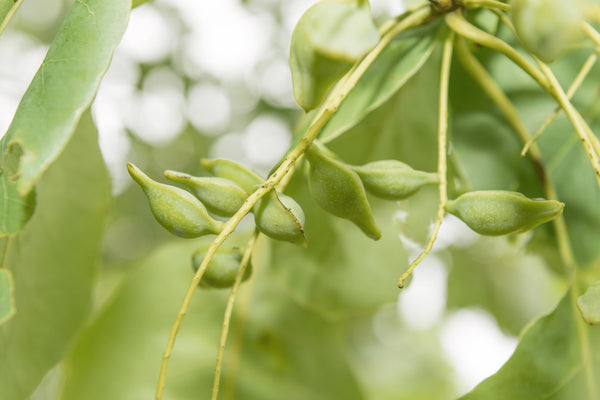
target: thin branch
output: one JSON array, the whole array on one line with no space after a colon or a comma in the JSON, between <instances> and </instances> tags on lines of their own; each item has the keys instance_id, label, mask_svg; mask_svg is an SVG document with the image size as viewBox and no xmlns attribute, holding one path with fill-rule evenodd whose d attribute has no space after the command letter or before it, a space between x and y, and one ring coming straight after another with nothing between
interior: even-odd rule
<instances>
[{"instance_id":1,"label":"thin branch","mask_svg":"<svg viewBox=\"0 0 600 400\"><path fill-rule=\"evenodd\" d=\"M464 0L463 3L467 9L478 8L498 9L504 11L508 11L511 9L511 5L494 0Z\"/></svg>"},{"instance_id":2,"label":"thin branch","mask_svg":"<svg viewBox=\"0 0 600 400\"><path fill-rule=\"evenodd\" d=\"M432 249L440 229L445 212L445 208L447 201L447 179L446 175L447 165L447 141L448 119L448 90L451 64L454 41L454 34L452 31L445 39L443 50L440 80L440 90L438 124L438 160L439 198L437 214L434 226L432 232L423 252L413 261L405 272L401 276L398 281L398 287L403 289L405 280L411 275L414 270Z\"/></svg>"},{"instance_id":3,"label":"thin branch","mask_svg":"<svg viewBox=\"0 0 600 400\"><path fill-rule=\"evenodd\" d=\"M248 214L256 203L266 194L272 190L286 175L321 131L324 126L337 110L340 104L354 87L360 78L380 53L398 33L422 23L430 16L430 8L417 11L403 19L381 39L377 45L363 58L348 78L344 80L342 85L336 85L315 117L304 136L292 151L288 153L283 162L271 176L253 193L249 196L240 208L223 226L223 230L213 241L208 248L204 259L195 274L185 295L175 320L172 326L162 360L155 398L161 400L165 387L168 365L179 329L190 305L193 295L207 268L208 264L218 249L229 235L231 235L244 216Z\"/></svg>"},{"instance_id":4,"label":"thin branch","mask_svg":"<svg viewBox=\"0 0 600 400\"><path fill-rule=\"evenodd\" d=\"M20 6L23 1L24 0L17 0L13 6L11 8L7 14L4 19L0 24L0 34L2 33Z\"/></svg>"},{"instance_id":5,"label":"thin branch","mask_svg":"<svg viewBox=\"0 0 600 400\"><path fill-rule=\"evenodd\" d=\"M220 381L223 362L223 358L229 330L232 313L237 293L250 261L254 246L259 233L256 231L247 244L232 289L228 298L220 340L218 353L215 370L211 400L217 400L220 386Z\"/></svg>"}]
</instances>

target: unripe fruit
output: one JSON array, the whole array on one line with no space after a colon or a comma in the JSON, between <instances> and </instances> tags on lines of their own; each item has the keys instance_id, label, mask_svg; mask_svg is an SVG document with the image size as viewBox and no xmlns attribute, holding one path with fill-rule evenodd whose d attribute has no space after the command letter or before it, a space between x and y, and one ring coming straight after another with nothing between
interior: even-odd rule
<instances>
[{"instance_id":1,"label":"unripe fruit","mask_svg":"<svg viewBox=\"0 0 600 400\"><path fill-rule=\"evenodd\" d=\"M250 194L254 191L256 186L262 184L265 180L253 171L242 165L233 161L224 159L210 160L203 159L201 162L204 168L215 176L229 180L233 182L243 189L246 193Z\"/></svg>"},{"instance_id":2,"label":"unripe fruit","mask_svg":"<svg viewBox=\"0 0 600 400\"><path fill-rule=\"evenodd\" d=\"M164 174L169 179L187 187L206 207L210 212L223 217L230 217L238 211L246 199L248 194L236 184L227 179L215 177L197 177L181 172L167 170Z\"/></svg>"},{"instance_id":3,"label":"unripe fruit","mask_svg":"<svg viewBox=\"0 0 600 400\"><path fill-rule=\"evenodd\" d=\"M243 253L239 248L219 248L210 261L204 274L198 286L218 288L227 288L233 286L235 279L240 267L243 256ZM192 264L194 271L198 270L206 254L206 249L200 249L194 253L192 260ZM252 266L250 263L246 268L242 281L246 281L251 276L252 270Z\"/></svg>"},{"instance_id":4,"label":"unripe fruit","mask_svg":"<svg viewBox=\"0 0 600 400\"><path fill-rule=\"evenodd\" d=\"M335 216L348 219L357 225L366 235L375 240L381 238L381 233L373 218L370 206L366 197L365 191L359 175L348 166L326 155L324 151L314 142L307 150L305 155L310 165L308 183L311 194L321 207Z\"/></svg>"},{"instance_id":5,"label":"unripe fruit","mask_svg":"<svg viewBox=\"0 0 600 400\"><path fill-rule=\"evenodd\" d=\"M255 223L260 232L274 239L286 241L302 245L306 242L303 225L305 221L305 217L302 209L298 203L290 197L272 190L268 193L255 205L254 210Z\"/></svg>"},{"instance_id":6,"label":"unripe fruit","mask_svg":"<svg viewBox=\"0 0 600 400\"><path fill-rule=\"evenodd\" d=\"M370 163L360 166L352 166L352 168L359 176L366 190L378 197L391 200L398 200L406 198L418 191L423 186L437 183L438 179L436 174L415 170L406 164L396 160L384 160Z\"/></svg>"},{"instance_id":7,"label":"unripe fruit","mask_svg":"<svg viewBox=\"0 0 600 400\"><path fill-rule=\"evenodd\" d=\"M511 9L513 22L518 35L525 48L547 63L553 62L561 56L567 49L575 44L581 32L580 25L583 19L583 14L578 0L513 0Z\"/></svg>"},{"instance_id":8,"label":"unripe fruit","mask_svg":"<svg viewBox=\"0 0 600 400\"><path fill-rule=\"evenodd\" d=\"M476 191L466 193L447 203L446 210L455 215L463 221L474 231L483 235L497 236L515 233L521 233L532 229L538 225L549 221L561 215L564 207L563 203L554 200L530 199L518 192L504 191Z\"/></svg>"},{"instance_id":9,"label":"unripe fruit","mask_svg":"<svg viewBox=\"0 0 600 400\"><path fill-rule=\"evenodd\" d=\"M152 212L157 221L167 230L177 236L188 238L198 237L209 234L218 234L222 229L222 223L211 218L203 204L191 194L182 189L175 187L158 183L151 179L140 170L132 164L128 163L127 168L130 175L140 186L144 192L148 200Z\"/></svg>"}]
</instances>

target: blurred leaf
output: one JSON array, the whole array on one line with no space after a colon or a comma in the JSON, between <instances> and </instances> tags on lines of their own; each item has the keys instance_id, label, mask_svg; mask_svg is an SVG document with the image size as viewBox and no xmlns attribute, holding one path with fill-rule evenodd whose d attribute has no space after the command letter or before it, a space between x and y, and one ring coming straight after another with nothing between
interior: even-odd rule
<instances>
[{"instance_id":1,"label":"blurred leaf","mask_svg":"<svg viewBox=\"0 0 600 400\"><path fill-rule=\"evenodd\" d=\"M7 269L3 268L0 271L0 325L8 321L16 312L14 298L14 280L11 271Z\"/></svg>"},{"instance_id":2,"label":"blurred leaf","mask_svg":"<svg viewBox=\"0 0 600 400\"><path fill-rule=\"evenodd\" d=\"M598 399L595 387L600 380L600 329L585 326L576 308L575 302L576 296L570 289L552 313L538 320L525 331L514 354L497 373L483 382L460 400L499 399L546 399L551 400Z\"/></svg>"},{"instance_id":3,"label":"blurred leaf","mask_svg":"<svg viewBox=\"0 0 600 400\"><path fill-rule=\"evenodd\" d=\"M592 325L596 325L600 324L600 282L596 282L596 283L589 287L583 295L579 297L577 301L577 305L584 319L588 324Z\"/></svg>"},{"instance_id":4,"label":"blurred leaf","mask_svg":"<svg viewBox=\"0 0 600 400\"><path fill-rule=\"evenodd\" d=\"M191 256L195 248L209 240L175 242L162 247L133 265L124 265L131 273L98 317L85 331L65 364L68 373L62 399L146 399L153 396L163 351L171 325L192 277ZM236 399L276 400L281 399L361 399L343 354L337 328L297 305L272 280L262 261L253 261L255 274L242 286L240 296L253 295L246 307L249 311L244 317L242 355L236 354L235 336L241 332L234 321L225 357L241 357L240 374L232 377L229 363L225 364L222 391L233 378L237 382ZM228 290L198 289L177 340L169 368L165 398L192 399L209 396L211 389L220 332ZM238 298L238 307L244 301ZM250 290L249 285L259 286Z\"/></svg>"},{"instance_id":5,"label":"blurred leaf","mask_svg":"<svg viewBox=\"0 0 600 400\"><path fill-rule=\"evenodd\" d=\"M35 388L45 373L61 359L74 334L78 331L88 314L96 261L99 251L104 224L104 219L110 200L109 178L98 148L97 137L90 114L85 113L75 135L59 159L47 172L38 187L39 206L35 215L25 229L11 240L6 266L14 274L16 303L19 311L12 319L0 327L0 385L4 398L14 400L27 398Z\"/></svg>"},{"instance_id":6,"label":"blurred leaf","mask_svg":"<svg viewBox=\"0 0 600 400\"><path fill-rule=\"evenodd\" d=\"M337 111L325 126L320 135L320 139L325 143L333 140L355 126L370 113L390 99L413 76L421 69L430 56L433 50L439 43L435 39L437 24L421 28L412 29L399 35L383 50L361 78L351 92L344 100Z\"/></svg>"},{"instance_id":7,"label":"blurred leaf","mask_svg":"<svg viewBox=\"0 0 600 400\"><path fill-rule=\"evenodd\" d=\"M127 24L130 0L81 0L75 2L62 26L53 41L43 62L22 99L7 133L0 142L1 163L0 168L0 196L10 208L3 207L0 216L0 235L16 234L32 214L33 202L30 193L34 185L67 144L82 113L91 103L101 79L108 67L114 49L120 40Z\"/></svg>"},{"instance_id":8,"label":"blurred leaf","mask_svg":"<svg viewBox=\"0 0 600 400\"><path fill-rule=\"evenodd\" d=\"M120 265L117 269L128 271L128 277L117 290L96 319L83 333L65 362L66 379L62 399L153 399L163 351L174 319L193 274L191 263L191 254L204 240L179 240L163 246L135 263ZM218 346L218 340L227 291L219 290L198 290L178 337L171 361L165 394L165 398L197 398L200 393L209 393Z\"/></svg>"},{"instance_id":9,"label":"blurred leaf","mask_svg":"<svg viewBox=\"0 0 600 400\"><path fill-rule=\"evenodd\" d=\"M482 307L494 315L501 328L515 335L519 334L525 325L531 320L551 310L559 299L566 285L549 271L540 258L526 253L522 245L511 243L505 238L480 237L473 245L465 248L451 247L452 265L448 280L448 308L478 306Z\"/></svg>"},{"instance_id":10,"label":"blurred leaf","mask_svg":"<svg viewBox=\"0 0 600 400\"><path fill-rule=\"evenodd\" d=\"M290 65L292 76L294 95L298 104L307 111L314 109L321 104L333 83L345 74L356 60L376 45L379 39L378 31L371 18L369 2L357 0L323 0L318 2L306 11L299 20L292 34L290 50Z\"/></svg>"}]
</instances>

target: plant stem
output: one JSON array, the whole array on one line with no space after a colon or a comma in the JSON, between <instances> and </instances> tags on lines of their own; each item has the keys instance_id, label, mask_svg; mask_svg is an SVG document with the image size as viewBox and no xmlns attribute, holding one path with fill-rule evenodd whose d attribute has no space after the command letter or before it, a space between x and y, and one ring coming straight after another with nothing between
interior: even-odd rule
<instances>
[{"instance_id":1,"label":"plant stem","mask_svg":"<svg viewBox=\"0 0 600 400\"><path fill-rule=\"evenodd\" d=\"M546 91L550 93L550 83L547 77L516 50L511 46L502 40L481 30L470 23L459 13L450 13L445 16L446 22L450 28L458 34L476 43L489 47L502 53L514 62L526 72Z\"/></svg>"},{"instance_id":2,"label":"plant stem","mask_svg":"<svg viewBox=\"0 0 600 400\"><path fill-rule=\"evenodd\" d=\"M204 259L195 274L185 295L175 320L172 326L162 360L155 398L161 400L164 391L168 366L177 334L188 309L194 293L213 256L225 240L234 230L243 218L263 196L272 190L286 175L321 131L324 126L337 110L340 104L354 87L360 78L380 53L398 33L425 22L430 15L430 8L417 11L398 22L360 62L343 83L334 88L316 115L304 136L293 150L289 152L280 166L259 188L249 196L240 208L223 226L223 230L213 241L208 248Z\"/></svg>"},{"instance_id":3,"label":"plant stem","mask_svg":"<svg viewBox=\"0 0 600 400\"><path fill-rule=\"evenodd\" d=\"M591 54L586 60L578 74L567 91L566 95L570 101L587 76L596 62L600 48L598 48L595 53ZM557 106L536 132L525 144L520 155L525 156L533 142L537 140L545 130L558 115L562 109L560 106Z\"/></svg>"},{"instance_id":4,"label":"plant stem","mask_svg":"<svg viewBox=\"0 0 600 400\"><path fill-rule=\"evenodd\" d=\"M1 21L0 26L0 34L2 33L12 18L23 1L24 0L17 0L13 6L11 8L5 17L3 21Z\"/></svg>"},{"instance_id":5,"label":"plant stem","mask_svg":"<svg viewBox=\"0 0 600 400\"><path fill-rule=\"evenodd\" d=\"M600 33L594 29L592 25L591 25L587 22L583 21L585 22L582 22L581 27L585 34L594 42L596 46L600 47Z\"/></svg>"},{"instance_id":6,"label":"plant stem","mask_svg":"<svg viewBox=\"0 0 600 400\"><path fill-rule=\"evenodd\" d=\"M250 262L251 255L258 236L259 232L255 231L254 235L250 239L247 244L232 289L228 298L220 340L218 353L215 370L211 400L217 400L219 391L224 352L227 340L232 313L237 293L247 268Z\"/></svg>"},{"instance_id":7,"label":"plant stem","mask_svg":"<svg viewBox=\"0 0 600 400\"><path fill-rule=\"evenodd\" d=\"M427 255L432 249L440 229L445 212L445 208L447 201L447 179L446 175L447 163L447 141L448 119L448 90L451 64L454 41L454 33L450 32L444 42L440 79L440 90L438 124L438 161L439 197L437 215L431 234L423 252L413 261L405 272L401 276L398 281L398 288L404 288L404 282L412 273L417 266Z\"/></svg>"},{"instance_id":8,"label":"plant stem","mask_svg":"<svg viewBox=\"0 0 600 400\"><path fill-rule=\"evenodd\" d=\"M554 75L548 66L542 62L538 61L541 69L551 83L551 93L565 111L580 138L587 155L591 163L598 182L600 186L600 162L599 155L596 151L595 147L592 143L588 134L592 131L579 113L574 107L570 101Z\"/></svg>"},{"instance_id":9,"label":"plant stem","mask_svg":"<svg viewBox=\"0 0 600 400\"><path fill-rule=\"evenodd\" d=\"M463 3L467 9L480 8L499 9L503 11L508 11L512 8L510 4L503 3L499 1L491 0L464 0Z\"/></svg>"}]
</instances>

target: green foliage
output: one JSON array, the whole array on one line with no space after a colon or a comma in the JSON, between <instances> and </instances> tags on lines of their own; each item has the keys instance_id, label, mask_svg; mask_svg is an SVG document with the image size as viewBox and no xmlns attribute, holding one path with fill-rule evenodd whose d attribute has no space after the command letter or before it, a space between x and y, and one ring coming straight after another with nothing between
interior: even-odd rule
<instances>
[{"instance_id":1,"label":"green foliage","mask_svg":"<svg viewBox=\"0 0 600 400\"><path fill-rule=\"evenodd\" d=\"M563 23L574 29L569 14L550 13L559 22L535 19L515 0L512 15L508 4L491 1L427 2L376 27L367 0L323 0L304 13L291 38L290 62L294 93L305 114L291 146L266 179L243 164L226 159L206 160L214 140L186 127L185 134L159 149L134 138L130 157L153 177L172 167L164 175L187 190L155 182L130 164L128 171L148 196L152 213L168 231L193 240L174 239L154 224L139 189L127 189L111 204L108 177L98 149L95 127L88 109L127 22L129 9L145 1L75 1L24 97L0 147L0 396L9 400L129 399L148 398L183 399L217 397L222 399L449 400L457 398L456 370L451 369L444 343L446 313L426 327L413 325L405 308L411 286L421 279L419 269L404 293L395 283L430 237L432 220L439 228L445 211L453 212L478 233L505 237L479 237L462 241L442 230L433 251L443 265L437 273L447 277L447 292L439 294L448 311L477 306L490 313L503 331L520 338L516 351L502 368L460 399L596 399L600 394L600 335L598 328L600 252L600 190L581 138L600 148L582 122L598 133L599 67L595 65L573 98L569 117L559 114L523 157L521 147L556 107L557 91L545 83L555 78L566 88L582 70L581 65L596 49L581 35L576 50L568 36L552 39ZM453 38L463 35L464 49L490 79L484 84L465 60L448 62ZM294 112L260 101L256 109L295 118ZM556 61L549 70L522 57L523 52ZM243 277L240 266L246 246L252 259ZM445 24L444 15L451 7L460 25ZM0 22L14 5L0 0ZM420 298L417 311L426 311L428 298ZM509 28L511 15L523 46ZM448 125L448 143L438 143ZM447 82L451 90L446 100L442 89ZM155 66L144 64L143 77ZM230 290L201 290L197 285ZM461 222L448 217L443 226Z\"/></svg>"},{"instance_id":2,"label":"green foliage","mask_svg":"<svg viewBox=\"0 0 600 400\"><path fill-rule=\"evenodd\" d=\"M16 312L14 301L14 279L10 270L6 269L0 269L0 324L2 324L9 320Z\"/></svg>"},{"instance_id":3,"label":"green foliage","mask_svg":"<svg viewBox=\"0 0 600 400\"><path fill-rule=\"evenodd\" d=\"M129 0L88 0L74 2L70 12L52 43L44 60L22 99L9 129L0 142L0 151L2 155L0 196L9 204L8 208L3 207L0 216L0 235L13 235L19 231L32 214L35 198L31 193L34 185L66 146L73 133L79 118L92 102L101 79L108 67L114 50L120 40L128 21Z\"/></svg>"},{"instance_id":4,"label":"green foliage","mask_svg":"<svg viewBox=\"0 0 600 400\"><path fill-rule=\"evenodd\" d=\"M56 162L48 169L38 186L39 204L35 214L22 232L11 238L5 267L14 275L14 291L17 313L0 327L0 384L5 399L26 399L34 390L46 372L62 359L73 339L90 315L91 297L106 215L110 204L109 178L97 146L97 135L89 113L85 113L72 139Z\"/></svg>"}]
</instances>

